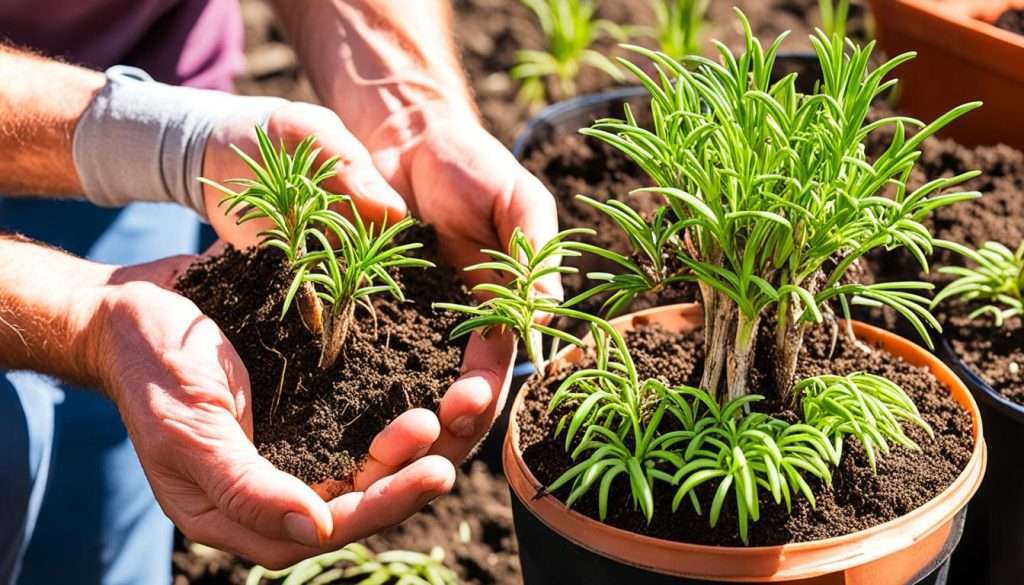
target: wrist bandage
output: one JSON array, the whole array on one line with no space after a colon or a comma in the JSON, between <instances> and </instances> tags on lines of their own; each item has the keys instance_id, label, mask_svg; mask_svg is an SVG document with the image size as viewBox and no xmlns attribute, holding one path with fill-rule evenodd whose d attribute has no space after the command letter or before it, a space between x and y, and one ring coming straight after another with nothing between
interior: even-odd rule
<instances>
[{"instance_id":1,"label":"wrist bandage","mask_svg":"<svg viewBox=\"0 0 1024 585\"><path fill-rule=\"evenodd\" d=\"M272 113L287 102L278 98L246 97L215 91L173 86L153 81L145 72L132 67L116 66L107 70L107 83L94 99L76 126L73 139L73 159L88 201L104 207L119 207L134 202L176 202L193 210L206 220L202 186L197 179L201 174L206 145L210 135L226 117L240 115L250 118L253 124L266 125Z\"/></svg>"}]
</instances>

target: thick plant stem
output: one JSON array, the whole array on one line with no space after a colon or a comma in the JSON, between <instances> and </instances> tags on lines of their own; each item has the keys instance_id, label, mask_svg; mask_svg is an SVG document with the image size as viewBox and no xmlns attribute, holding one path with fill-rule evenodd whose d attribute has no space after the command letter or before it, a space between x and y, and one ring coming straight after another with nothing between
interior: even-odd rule
<instances>
[{"instance_id":1,"label":"thick plant stem","mask_svg":"<svg viewBox=\"0 0 1024 585\"><path fill-rule=\"evenodd\" d=\"M705 317L705 360L701 386L722 401L733 399L748 393L751 370L754 363L758 329L760 317L748 318L741 313L732 299L708 286L701 285Z\"/></svg>"},{"instance_id":2,"label":"thick plant stem","mask_svg":"<svg viewBox=\"0 0 1024 585\"><path fill-rule=\"evenodd\" d=\"M528 335L523 338L524 348L528 358L531 362L536 372L544 372L544 358L542 354L542 349L543 337L541 332L531 328Z\"/></svg>"},{"instance_id":3,"label":"thick plant stem","mask_svg":"<svg viewBox=\"0 0 1024 585\"><path fill-rule=\"evenodd\" d=\"M324 309L322 301L316 294L313 285L307 281L300 287L296 296L296 300L301 320L309 332L317 336L323 336L324 324L323 317Z\"/></svg>"},{"instance_id":4,"label":"thick plant stem","mask_svg":"<svg viewBox=\"0 0 1024 585\"><path fill-rule=\"evenodd\" d=\"M344 345L354 321L355 307L355 301L347 298L341 305L332 307L326 314L322 338L322 348L319 365L321 369L326 370L333 366Z\"/></svg>"},{"instance_id":5,"label":"thick plant stem","mask_svg":"<svg viewBox=\"0 0 1024 585\"><path fill-rule=\"evenodd\" d=\"M795 311L787 311L784 304L779 311L775 339L775 357L772 361L772 373L775 385L782 401L794 406L795 397L791 393L796 374L797 363L802 347L806 325L798 323L793 316Z\"/></svg>"},{"instance_id":6,"label":"thick plant stem","mask_svg":"<svg viewBox=\"0 0 1024 585\"><path fill-rule=\"evenodd\" d=\"M737 309L734 302L726 296L705 285L701 285L703 302L705 309L705 361L701 384L702 388L718 396L722 395L722 386L729 354L736 333Z\"/></svg>"},{"instance_id":7,"label":"thick plant stem","mask_svg":"<svg viewBox=\"0 0 1024 585\"><path fill-rule=\"evenodd\" d=\"M725 394L727 400L732 400L747 394L749 390L749 377L754 358L760 317L749 318L738 312L736 316L736 326L733 346L727 357L727 374Z\"/></svg>"}]
</instances>

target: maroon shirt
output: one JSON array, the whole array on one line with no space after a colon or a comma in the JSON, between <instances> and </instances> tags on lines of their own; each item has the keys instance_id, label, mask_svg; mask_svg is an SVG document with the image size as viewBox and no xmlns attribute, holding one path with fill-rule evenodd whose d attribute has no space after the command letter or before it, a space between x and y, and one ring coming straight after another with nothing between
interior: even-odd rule
<instances>
[{"instance_id":1,"label":"maroon shirt","mask_svg":"<svg viewBox=\"0 0 1024 585\"><path fill-rule=\"evenodd\" d=\"M243 28L238 0L0 0L0 36L17 46L30 48L49 56L101 70L117 63L143 68L156 79L167 83L231 91L233 79L243 64Z\"/></svg>"}]
</instances>

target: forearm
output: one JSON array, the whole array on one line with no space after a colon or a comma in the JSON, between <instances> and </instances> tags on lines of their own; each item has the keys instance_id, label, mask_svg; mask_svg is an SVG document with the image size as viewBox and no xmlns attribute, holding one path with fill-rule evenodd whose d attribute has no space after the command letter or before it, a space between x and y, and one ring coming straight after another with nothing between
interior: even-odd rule
<instances>
[{"instance_id":1,"label":"forearm","mask_svg":"<svg viewBox=\"0 0 1024 585\"><path fill-rule=\"evenodd\" d=\"M102 305L99 300L116 271L114 267L92 263L19 237L0 234L0 368L33 370L94 387L99 386L101 354L95 344L94 327Z\"/></svg>"},{"instance_id":2,"label":"forearm","mask_svg":"<svg viewBox=\"0 0 1024 585\"><path fill-rule=\"evenodd\" d=\"M0 193L20 194L74 195L82 192L81 184L74 165L72 147L74 130L78 120L104 84L104 76L100 73L50 60L0 45L0 76L4 81L0 85L0 153Z\"/></svg>"},{"instance_id":3,"label":"forearm","mask_svg":"<svg viewBox=\"0 0 1024 585\"><path fill-rule=\"evenodd\" d=\"M324 104L336 111L357 136L365 140L387 123L413 131L430 121L430 117L477 116L451 37L451 10L447 0L276 0L278 11L317 93Z\"/></svg>"}]
</instances>

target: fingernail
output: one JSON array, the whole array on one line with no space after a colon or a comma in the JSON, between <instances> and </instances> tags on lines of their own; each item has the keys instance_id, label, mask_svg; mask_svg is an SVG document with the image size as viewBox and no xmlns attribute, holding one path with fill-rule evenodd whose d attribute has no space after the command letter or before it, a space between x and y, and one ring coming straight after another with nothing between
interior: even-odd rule
<instances>
[{"instance_id":1,"label":"fingernail","mask_svg":"<svg viewBox=\"0 0 1024 585\"><path fill-rule=\"evenodd\" d=\"M299 543L309 546L319 546L321 543L315 525L309 517L300 513L292 512L286 514L284 518L284 529L289 538Z\"/></svg>"},{"instance_id":2,"label":"fingernail","mask_svg":"<svg viewBox=\"0 0 1024 585\"><path fill-rule=\"evenodd\" d=\"M467 415L455 419L449 426L450 431L457 437L462 438L467 438L473 436L475 429L475 422L474 417Z\"/></svg>"}]
</instances>

